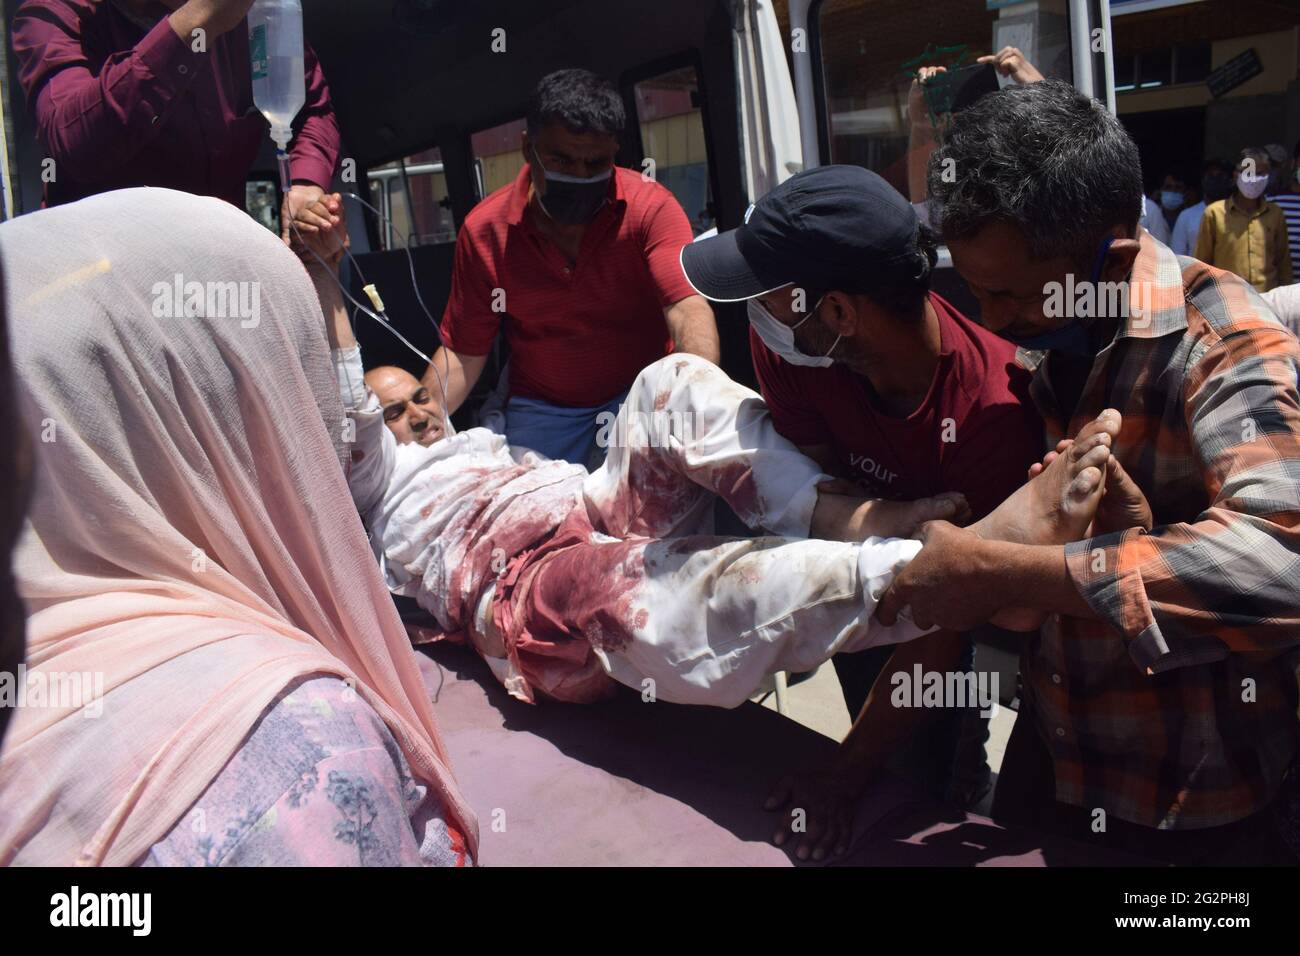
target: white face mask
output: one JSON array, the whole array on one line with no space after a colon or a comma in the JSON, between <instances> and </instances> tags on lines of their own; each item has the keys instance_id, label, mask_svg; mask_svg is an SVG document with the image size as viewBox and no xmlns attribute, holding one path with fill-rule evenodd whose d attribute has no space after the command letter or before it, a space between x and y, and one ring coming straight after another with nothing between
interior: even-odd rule
<instances>
[{"instance_id":1,"label":"white face mask","mask_svg":"<svg viewBox=\"0 0 1300 956\"><path fill-rule=\"evenodd\" d=\"M808 314L793 326L786 325L775 318L767 308L756 299L750 299L747 304L747 312L750 323L763 342L769 349L791 364L810 367L828 367L834 363L830 357L843 335L839 335L823 356L811 356L799 350L795 343L794 331L814 315L824 299L824 294Z\"/></svg>"},{"instance_id":2,"label":"white face mask","mask_svg":"<svg viewBox=\"0 0 1300 956\"><path fill-rule=\"evenodd\" d=\"M1242 173L1238 173L1236 179L1237 187L1244 196L1251 199L1257 198L1265 193L1268 183L1268 177L1256 175L1248 177Z\"/></svg>"}]
</instances>

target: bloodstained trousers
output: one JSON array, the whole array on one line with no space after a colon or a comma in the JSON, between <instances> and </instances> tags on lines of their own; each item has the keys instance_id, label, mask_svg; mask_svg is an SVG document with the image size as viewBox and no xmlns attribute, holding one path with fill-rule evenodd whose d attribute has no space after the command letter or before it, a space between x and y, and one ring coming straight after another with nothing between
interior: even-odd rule
<instances>
[{"instance_id":1,"label":"bloodstained trousers","mask_svg":"<svg viewBox=\"0 0 1300 956\"><path fill-rule=\"evenodd\" d=\"M565 642L586 642L604 674L659 700L738 707L775 671L809 671L837 653L902 642L925 633L907 620L887 628L871 618L877 601L896 573L920 550L919 541L870 538L863 544L807 539L819 483L829 477L775 430L763 399L702 358L684 354L665 357L640 372L617 416L603 421L598 439L608 448L605 463L584 481L585 513L562 529L563 546L543 554L519 575L512 613L520 664L529 682L560 699L580 699L575 656L562 649ZM729 538L710 535L714 495L724 498L746 525L772 533L764 538Z\"/></svg>"}]
</instances>

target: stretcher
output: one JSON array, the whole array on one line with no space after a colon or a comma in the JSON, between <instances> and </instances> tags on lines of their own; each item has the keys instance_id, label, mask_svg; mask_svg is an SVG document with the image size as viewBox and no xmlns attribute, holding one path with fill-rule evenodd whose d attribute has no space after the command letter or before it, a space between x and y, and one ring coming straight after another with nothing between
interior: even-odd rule
<instances>
[{"instance_id":1,"label":"stretcher","mask_svg":"<svg viewBox=\"0 0 1300 956\"><path fill-rule=\"evenodd\" d=\"M834 752L836 741L751 702L733 710L644 702L634 691L597 705L528 704L509 698L474 651L464 646L440 643L421 646L418 656L457 780L480 821L482 866L689 865L791 866L799 863L769 840L782 817L761 807L768 789L783 773L817 766ZM1087 847L1000 826L989 819L926 800L895 779L873 788L859 807L850 853L833 862L852 865L989 866L1089 865L1132 862Z\"/></svg>"}]
</instances>

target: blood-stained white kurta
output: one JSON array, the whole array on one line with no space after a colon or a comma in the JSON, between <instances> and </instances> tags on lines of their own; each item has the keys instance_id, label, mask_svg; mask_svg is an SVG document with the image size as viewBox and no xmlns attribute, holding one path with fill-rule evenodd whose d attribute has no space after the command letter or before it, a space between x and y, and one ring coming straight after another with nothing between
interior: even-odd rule
<instances>
[{"instance_id":1,"label":"blood-stained white kurta","mask_svg":"<svg viewBox=\"0 0 1300 956\"><path fill-rule=\"evenodd\" d=\"M877 599L895 574L920 548L918 541L873 538L862 544L806 539L823 472L775 431L760 395L734 382L712 364L691 355L671 355L642 370L617 417L606 424L607 461L594 472L510 446L486 429L470 429L427 447L396 444L373 394L357 389L360 356L343 355L358 364L339 381L357 422L351 482L393 592L414 596L446 632L464 634L482 652L510 692L528 701L542 695L582 702L606 695L616 681L668 701L733 706L740 704L775 670L809 670L835 653L907 640L924 633L906 621L888 629L870 619ZM743 521L773 537L726 538L710 535L714 496L723 497Z\"/></svg>"}]
</instances>

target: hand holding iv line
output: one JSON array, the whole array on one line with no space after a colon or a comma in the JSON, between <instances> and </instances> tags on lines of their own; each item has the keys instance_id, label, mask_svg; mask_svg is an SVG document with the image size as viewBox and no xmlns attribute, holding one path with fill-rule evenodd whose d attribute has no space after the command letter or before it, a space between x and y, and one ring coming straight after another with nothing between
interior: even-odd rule
<instances>
[{"instance_id":1,"label":"hand holding iv line","mask_svg":"<svg viewBox=\"0 0 1300 956\"><path fill-rule=\"evenodd\" d=\"M305 103L304 62L305 58L300 0L255 0L247 13L254 101L271 126L270 135L276 146L276 155L282 189L287 199L293 191L288 147L292 134L291 123ZM391 325L377 289L366 281L362 270L350 250L339 206L339 222L328 227L344 229L341 251L361 281L373 309L360 303L342 283L337 274L337 256L333 265L322 257L304 237L297 215L286 216L285 236L292 232L299 245L319 261L354 308L370 316L424 361L437 377L442 395L442 412L445 434L455 434L447 409L446 378L430 359ZM439 327L421 296L407 236L402 235L416 299L440 337ZM306 203L304 210L329 222L316 208L326 196L322 191L322 196ZM345 194L391 223L379 210L356 194ZM308 219L306 224L312 233L318 228ZM324 212L333 214L326 203ZM286 201L284 210L289 211L290 203ZM450 373L450 358L446 370Z\"/></svg>"},{"instance_id":2,"label":"hand holding iv line","mask_svg":"<svg viewBox=\"0 0 1300 956\"><path fill-rule=\"evenodd\" d=\"M431 358L414 345L391 324L382 299L376 286L368 282L360 265L352 254L340 207L340 226L343 238L327 259L298 230L296 222L290 224L298 244L296 248L308 254L320 263L354 309L370 316L411 351L423 360L428 368L432 369L438 381L442 399L440 406L445 436L456 434L447 411L447 378L450 373L450 359L445 359L448 368L440 371ZM423 299L418 282L408 236L377 208L355 193L345 192L337 195L356 201L380 218L402 239L412 286L417 302L441 340L440 327ZM350 266L355 272L370 303L370 308L358 300L340 280L337 268L342 257L347 257Z\"/></svg>"}]
</instances>

